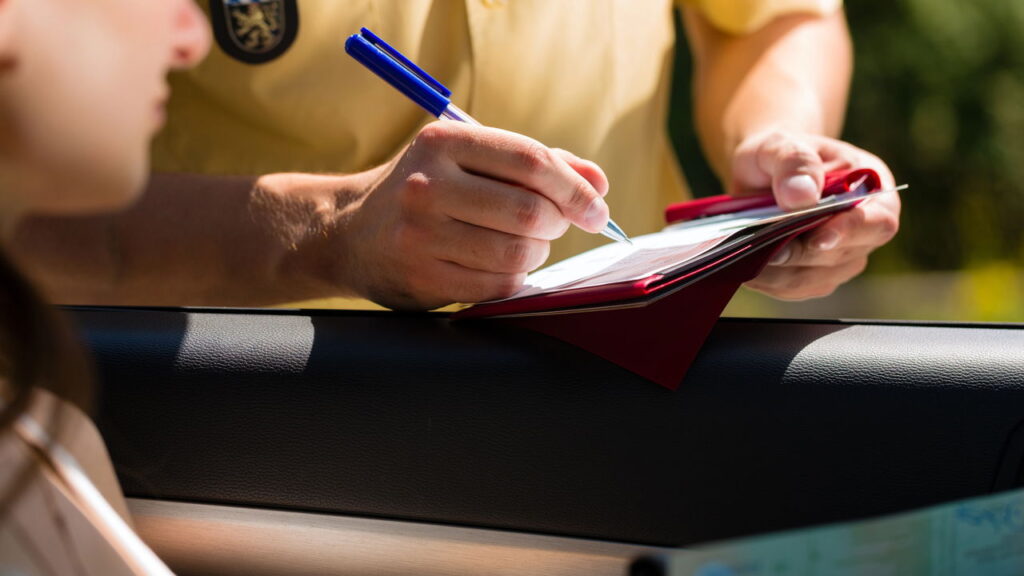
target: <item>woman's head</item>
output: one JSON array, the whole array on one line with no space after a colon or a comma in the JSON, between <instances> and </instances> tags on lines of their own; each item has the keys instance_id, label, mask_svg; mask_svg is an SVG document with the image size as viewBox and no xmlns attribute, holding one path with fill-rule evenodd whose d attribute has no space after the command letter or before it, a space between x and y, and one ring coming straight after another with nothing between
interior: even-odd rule
<instances>
[{"instance_id":1,"label":"woman's head","mask_svg":"<svg viewBox=\"0 0 1024 576\"><path fill-rule=\"evenodd\" d=\"M167 71L195 65L206 53L210 44L205 19L191 0L0 0L0 241L20 215L29 213L70 214L107 210L125 206L140 192L148 172L148 142L163 123ZM62 392L78 390L61 367L73 363L66 354L50 311L41 306L31 288L5 260L0 249L0 434L26 405L31 385L45 384Z\"/></svg>"},{"instance_id":2,"label":"woman's head","mask_svg":"<svg viewBox=\"0 0 1024 576\"><path fill-rule=\"evenodd\" d=\"M7 219L25 212L56 213L78 213L122 207L136 196L148 173L148 142L163 123L164 105L168 95L165 77L169 70L191 66L204 56L209 47L208 30L204 17L191 0L0 0L0 210Z\"/></svg>"}]
</instances>

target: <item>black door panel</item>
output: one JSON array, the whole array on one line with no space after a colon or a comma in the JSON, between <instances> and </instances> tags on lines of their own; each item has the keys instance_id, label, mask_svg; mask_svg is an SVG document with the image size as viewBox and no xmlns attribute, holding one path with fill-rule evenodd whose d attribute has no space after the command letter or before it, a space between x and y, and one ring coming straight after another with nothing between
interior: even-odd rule
<instances>
[{"instance_id":1,"label":"black door panel","mask_svg":"<svg viewBox=\"0 0 1024 576\"><path fill-rule=\"evenodd\" d=\"M663 545L676 545L887 513L1019 485L1024 441L1012 434L1024 419L1024 327L937 326L734 320L720 321L677 393L668 391L562 342L495 323L450 323L444 315L422 314L74 309L73 314L96 355L101 385L97 417L128 496L405 519Z\"/></svg>"}]
</instances>

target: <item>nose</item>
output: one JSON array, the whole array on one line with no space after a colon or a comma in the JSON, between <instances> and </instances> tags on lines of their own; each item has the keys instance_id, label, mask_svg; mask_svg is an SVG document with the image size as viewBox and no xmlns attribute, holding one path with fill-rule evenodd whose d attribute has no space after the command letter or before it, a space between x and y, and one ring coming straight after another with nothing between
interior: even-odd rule
<instances>
[{"instance_id":1,"label":"nose","mask_svg":"<svg viewBox=\"0 0 1024 576\"><path fill-rule=\"evenodd\" d=\"M179 0L179 7L175 15L173 43L173 57L172 66L176 69L183 69L192 67L204 58L209 51L211 42L209 25L204 15L193 0Z\"/></svg>"}]
</instances>

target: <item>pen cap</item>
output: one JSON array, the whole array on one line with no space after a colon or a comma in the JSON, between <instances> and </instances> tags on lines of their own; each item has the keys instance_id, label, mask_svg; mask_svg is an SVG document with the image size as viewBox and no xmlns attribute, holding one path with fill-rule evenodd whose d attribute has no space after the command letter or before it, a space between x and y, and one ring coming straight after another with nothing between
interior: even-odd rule
<instances>
[{"instance_id":1,"label":"pen cap","mask_svg":"<svg viewBox=\"0 0 1024 576\"><path fill-rule=\"evenodd\" d=\"M450 91L370 32L364 28L361 33L350 36L345 43L345 49L347 53L423 108L436 117L440 117L450 102L446 96Z\"/></svg>"}]
</instances>

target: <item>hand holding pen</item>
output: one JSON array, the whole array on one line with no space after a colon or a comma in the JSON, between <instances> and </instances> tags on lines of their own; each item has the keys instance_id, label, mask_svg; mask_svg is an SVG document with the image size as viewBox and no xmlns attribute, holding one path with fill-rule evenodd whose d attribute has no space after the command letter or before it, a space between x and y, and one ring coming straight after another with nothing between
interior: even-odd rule
<instances>
[{"instance_id":1,"label":"hand holding pen","mask_svg":"<svg viewBox=\"0 0 1024 576\"><path fill-rule=\"evenodd\" d=\"M608 191L607 178L597 165L561 150L551 149L530 138L507 131L475 125L463 117L461 122L444 121L427 124L395 159L364 174L365 197L343 222L351 248L340 256L359 293L392 308L430 308L454 302L476 302L509 296L521 287L527 273L540 266L548 257L550 241L561 236L571 223L598 234L608 223L608 209L602 198ZM434 102L416 101L436 114L458 113L445 99Z\"/></svg>"},{"instance_id":2,"label":"hand holding pen","mask_svg":"<svg viewBox=\"0 0 1024 576\"><path fill-rule=\"evenodd\" d=\"M478 122L454 105L450 99L452 92L417 66L413 62L364 27L345 42L345 50L360 63L414 101L432 115L440 118L480 126ZM629 238L614 221L606 217L607 207L602 200L590 193L597 191L579 190L581 182L577 181L567 191L550 188L535 190L555 202L569 220L588 232L597 232L617 242L630 242ZM594 230L594 222L599 214L605 222L599 230ZM537 156L545 156L547 152L535 151ZM538 142L534 146L543 146Z\"/></svg>"}]
</instances>

